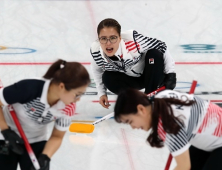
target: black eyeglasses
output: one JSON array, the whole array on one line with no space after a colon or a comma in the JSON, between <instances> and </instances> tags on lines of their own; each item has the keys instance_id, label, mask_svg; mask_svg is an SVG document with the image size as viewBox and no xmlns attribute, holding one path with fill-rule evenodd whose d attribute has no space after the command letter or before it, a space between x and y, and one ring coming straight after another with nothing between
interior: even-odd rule
<instances>
[{"instance_id":1,"label":"black eyeglasses","mask_svg":"<svg viewBox=\"0 0 222 170\"><path fill-rule=\"evenodd\" d=\"M84 96L84 93L80 94L73 93L75 94L75 99L78 99L82 97L83 94Z\"/></svg>"},{"instance_id":2,"label":"black eyeglasses","mask_svg":"<svg viewBox=\"0 0 222 170\"><path fill-rule=\"evenodd\" d=\"M101 44L105 44L109 41L107 40L111 41L109 42L113 44L117 42L118 37L116 36L110 36L109 38L105 37L100 37L99 40Z\"/></svg>"}]
</instances>

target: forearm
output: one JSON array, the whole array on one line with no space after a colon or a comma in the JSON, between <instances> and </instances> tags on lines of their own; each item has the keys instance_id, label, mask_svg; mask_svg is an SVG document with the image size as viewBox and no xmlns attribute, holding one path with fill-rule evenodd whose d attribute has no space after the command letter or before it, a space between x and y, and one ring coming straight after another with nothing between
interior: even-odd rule
<instances>
[{"instance_id":1,"label":"forearm","mask_svg":"<svg viewBox=\"0 0 222 170\"><path fill-rule=\"evenodd\" d=\"M166 74L171 73L175 73L175 62L173 58L169 52L169 50L166 50L163 56L164 60L165 69L164 70L165 75Z\"/></svg>"},{"instance_id":2,"label":"forearm","mask_svg":"<svg viewBox=\"0 0 222 170\"><path fill-rule=\"evenodd\" d=\"M174 157L176 161L177 165L174 170L189 170L191 169L191 165L189 153L189 152L188 148L186 151L179 155L175 157ZM188 144L187 146L189 146Z\"/></svg>"},{"instance_id":3,"label":"forearm","mask_svg":"<svg viewBox=\"0 0 222 170\"><path fill-rule=\"evenodd\" d=\"M92 61L91 69L92 69L93 76L97 91L98 91L98 96L101 97L102 95L106 95L106 89L105 85L104 85L102 80L102 76L104 72L101 68L98 67L94 61Z\"/></svg>"},{"instance_id":4,"label":"forearm","mask_svg":"<svg viewBox=\"0 0 222 170\"><path fill-rule=\"evenodd\" d=\"M185 166L177 166L173 169L176 170L190 170L190 168Z\"/></svg>"},{"instance_id":5,"label":"forearm","mask_svg":"<svg viewBox=\"0 0 222 170\"><path fill-rule=\"evenodd\" d=\"M95 77L95 80L96 88L98 92L98 96L100 97L104 95L107 95L106 90L106 88L102 81L102 77L100 81L100 79L96 79Z\"/></svg>"},{"instance_id":6,"label":"forearm","mask_svg":"<svg viewBox=\"0 0 222 170\"><path fill-rule=\"evenodd\" d=\"M0 129L3 130L8 129L9 128L5 120L2 108L0 105Z\"/></svg>"},{"instance_id":7,"label":"forearm","mask_svg":"<svg viewBox=\"0 0 222 170\"><path fill-rule=\"evenodd\" d=\"M54 136L50 137L50 138L46 144L44 150L43 149L43 154L46 154L50 159L54 154L59 148L62 142L62 138L58 137L55 137Z\"/></svg>"}]
</instances>

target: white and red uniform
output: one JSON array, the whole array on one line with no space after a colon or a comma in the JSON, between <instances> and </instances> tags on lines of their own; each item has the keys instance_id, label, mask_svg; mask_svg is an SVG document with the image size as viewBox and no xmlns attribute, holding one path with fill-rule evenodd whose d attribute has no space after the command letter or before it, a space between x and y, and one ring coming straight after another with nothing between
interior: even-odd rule
<instances>
[{"instance_id":1,"label":"white and red uniform","mask_svg":"<svg viewBox=\"0 0 222 170\"><path fill-rule=\"evenodd\" d=\"M165 132L163 128L161 118L158 124L158 133L159 137L163 140L169 149L172 155L175 156L179 155L188 149L191 145L202 150L207 151L212 151L217 148L222 147L222 108L206 100L204 100L196 96L169 90L165 90L157 94L154 98L173 98L185 100L187 99L196 101L192 106L185 106L171 105L175 116L179 116L182 121L183 119L184 124L178 123L181 127L181 129L177 135L169 134Z\"/></svg>"},{"instance_id":2,"label":"white and red uniform","mask_svg":"<svg viewBox=\"0 0 222 170\"><path fill-rule=\"evenodd\" d=\"M11 104L15 111L21 125L28 139L29 143L33 143L41 141L47 140L47 124L55 120L55 128L61 131L65 131L68 129L74 115L76 105L74 104L66 105L60 100L54 105L51 108L47 101L47 97L48 89L50 84L50 80L38 79L26 79L4 88L0 89L0 99L4 106L3 109L4 117L9 127L19 135L19 133L9 112L7 105ZM4 140L4 138L0 132L0 140Z\"/></svg>"},{"instance_id":3,"label":"white and red uniform","mask_svg":"<svg viewBox=\"0 0 222 170\"><path fill-rule=\"evenodd\" d=\"M121 41L118 49L115 55L120 61L114 61L107 57L103 51L98 40L92 43L90 50L92 57L91 65L92 71L98 92L99 97L105 94L107 89L102 81L102 76L105 71L112 71L125 73L126 75L134 77L139 77L142 75L145 65L145 60L146 52L152 49L156 49L163 53L164 65L164 73L166 74L175 72L175 63L169 52L165 43L155 38L147 37L141 34L134 30L129 30L121 33Z\"/></svg>"}]
</instances>

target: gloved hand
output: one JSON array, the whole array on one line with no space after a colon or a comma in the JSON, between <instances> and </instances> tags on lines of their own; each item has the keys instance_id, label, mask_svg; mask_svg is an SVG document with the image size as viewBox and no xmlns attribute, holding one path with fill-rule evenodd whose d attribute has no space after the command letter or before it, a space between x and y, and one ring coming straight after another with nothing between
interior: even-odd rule
<instances>
[{"instance_id":1,"label":"gloved hand","mask_svg":"<svg viewBox=\"0 0 222 170\"><path fill-rule=\"evenodd\" d=\"M6 144L2 144L4 145L0 145L0 154L9 155L9 146Z\"/></svg>"},{"instance_id":2,"label":"gloved hand","mask_svg":"<svg viewBox=\"0 0 222 170\"><path fill-rule=\"evenodd\" d=\"M38 156L38 160L40 167L40 169L38 170L49 170L50 166L50 160L51 160L48 156L44 154L40 154L39 158ZM33 167L31 167L31 170L37 170Z\"/></svg>"},{"instance_id":3,"label":"gloved hand","mask_svg":"<svg viewBox=\"0 0 222 170\"><path fill-rule=\"evenodd\" d=\"M176 73L169 73L165 75L164 81L160 87L163 86L165 86L166 89L170 89L173 90L175 88L176 84Z\"/></svg>"},{"instance_id":4,"label":"gloved hand","mask_svg":"<svg viewBox=\"0 0 222 170\"><path fill-rule=\"evenodd\" d=\"M12 130L9 128L10 129L6 129L2 131L1 132L5 139L6 145L8 145L9 149L16 153L16 154L20 154L19 155L23 154L23 150L24 151L22 147L18 144L24 144L23 140Z\"/></svg>"}]
</instances>

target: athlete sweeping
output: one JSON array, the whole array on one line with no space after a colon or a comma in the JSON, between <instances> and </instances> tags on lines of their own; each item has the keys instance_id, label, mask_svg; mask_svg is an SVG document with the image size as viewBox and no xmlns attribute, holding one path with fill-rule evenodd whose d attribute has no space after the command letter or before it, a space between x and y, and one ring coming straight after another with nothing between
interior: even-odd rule
<instances>
[{"instance_id":1,"label":"athlete sweeping","mask_svg":"<svg viewBox=\"0 0 222 170\"><path fill-rule=\"evenodd\" d=\"M7 107L9 104L13 106L18 118L32 148L37 157L42 170L49 170L50 159L60 146L64 135L70 124L75 111L75 104L80 98L85 91L90 81L89 75L86 69L80 63L74 62L66 62L62 60L58 60L57 62L53 63L44 76L44 79L25 79L14 84L6 87L0 90L0 105L4 107L0 107L0 127L1 131L0 136L0 170L17 170L17 166L19 162L21 170L29 170L34 169L21 139ZM55 125L48 142L47 139L47 125L48 123L55 121ZM6 151L8 147L10 151Z\"/></svg>"},{"instance_id":2,"label":"athlete sweeping","mask_svg":"<svg viewBox=\"0 0 222 170\"><path fill-rule=\"evenodd\" d=\"M151 146L161 148L165 143L178 164L174 170L221 170L222 168L222 108L196 96L177 92L170 90L166 90L159 93L153 98L149 99L146 95L139 91L134 89L129 89L120 93L117 100L114 111L115 111L115 119L117 122L128 123L133 128L142 129L146 131L151 130L150 134L147 139Z\"/></svg>"}]
</instances>

